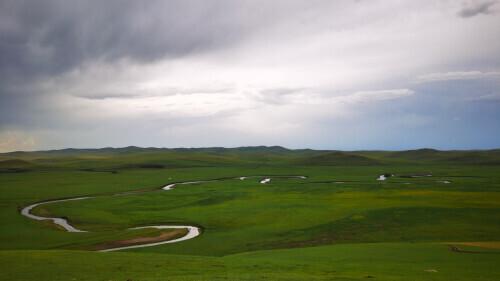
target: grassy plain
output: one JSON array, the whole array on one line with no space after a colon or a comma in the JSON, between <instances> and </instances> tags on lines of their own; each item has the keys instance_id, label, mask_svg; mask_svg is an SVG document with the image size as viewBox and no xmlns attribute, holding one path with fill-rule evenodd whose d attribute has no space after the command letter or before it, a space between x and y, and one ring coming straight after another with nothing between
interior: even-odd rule
<instances>
[{"instance_id":1,"label":"grassy plain","mask_svg":"<svg viewBox=\"0 0 500 281\"><path fill-rule=\"evenodd\" d=\"M341 152L300 150L292 151L276 147L227 149L169 150L132 148L121 149L85 150L0 154L0 220L0 280L323 280L500 280L500 251L482 246L500 241L500 151L448 151L422 150L402 152ZM155 236L158 232L154 230L131 231L126 228L152 224L185 224L201 226L202 236L181 243L109 253L91 252L98 244L140 236ZM43 205L34 210L36 214L63 217L88 233L67 233L47 222L32 221L20 215L18 210L31 203L50 199L73 197L82 195L98 196L92 199ZM259 184L259 177L240 180L235 178L254 175L305 175L308 179L275 178L268 184ZM231 178L208 183L178 186L169 192L159 190L168 182ZM111 196L115 193L136 190L145 192L121 196ZM376 181L377 176L387 173L395 175L384 181ZM432 177L410 177L428 174ZM453 251L453 246L464 251Z\"/></svg>"}]
</instances>

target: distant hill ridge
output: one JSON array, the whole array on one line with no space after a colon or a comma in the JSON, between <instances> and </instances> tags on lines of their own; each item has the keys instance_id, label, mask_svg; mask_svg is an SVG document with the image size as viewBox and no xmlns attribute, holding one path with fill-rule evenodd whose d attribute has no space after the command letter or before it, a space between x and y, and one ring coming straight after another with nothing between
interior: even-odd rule
<instances>
[{"instance_id":1,"label":"distant hill ridge","mask_svg":"<svg viewBox=\"0 0 500 281\"><path fill-rule=\"evenodd\" d=\"M431 154L440 153L463 152L489 152L500 153L500 148L494 149L453 150L439 150L431 148L424 148L409 150L344 150L321 150L305 148L297 149L292 149L281 146L265 146L260 146L223 147L177 147L173 148L161 147L140 147L136 146L118 147L88 148L68 148L48 150L28 151L17 151L0 153L0 155L13 154L40 153L67 153L90 152L97 152L142 151L250 151L279 151L283 152L292 151L309 151L332 152L352 153L375 152L391 152L395 154L405 155L406 154Z\"/></svg>"},{"instance_id":2,"label":"distant hill ridge","mask_svg":"<svg viewBox=\"0 0 500 281\"><path fill-rule=\"evenodd\" d=\"M71 148L56 150L0 153L0 171L26 171L34 169L53 168L65 168L89 170L135 169L151 169L193 167L208 167L226 165L287 165L310 166L340 166L406 164L456 164L479 165L500 165L500 149L484 150L454 150L444 151L428 148L403 151L348 151L301 149L290 149L280 146L250 146L230 148L218 147L196 148L164 148L128 146L129 147L115 148L110 147L81 149Z\"/></svg>"}]
</instances>

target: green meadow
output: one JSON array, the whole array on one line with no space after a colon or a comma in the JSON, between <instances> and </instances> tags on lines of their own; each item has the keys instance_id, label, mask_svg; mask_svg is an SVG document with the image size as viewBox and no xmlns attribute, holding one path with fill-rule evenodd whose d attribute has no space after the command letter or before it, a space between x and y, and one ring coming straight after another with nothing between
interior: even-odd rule
<instances>
[{"instance_id":1,"label":"green meadow","mask_svg":"<svg viewBox=\"0 0 500 281\"><path fill-rule=\"evenodd\" d=\"M336 151L290 150L279 147L264 147L188 149L162 149L129 147L120 149L63 150L40 152L17 152L0 154L0 280L492 280L500 280L500 150L478 151L440 151L428 149L401 152L371 151L344 152ZM131 230L127 228L161 224L200 226L201 235L193 239L177 243L106 253L95 252L96 245L124 239L158 235L159 231L151 229ZM35 215L66 218L72 225L89 232L69 233L48 221L36 221L20 215L21 208L37 202L78 196L96 196L86 200L61 202L38 206L33 211ZM213 179L217 181L177 186L172 190L160 190L168 183ZM388 176L384 181L376 180L382 173ZM270 177L270 182L262 185L259 180ZM285 176L306 176L305 180ZM239 176L253 176L242 181Z\"/></svg>"}]
</instances>

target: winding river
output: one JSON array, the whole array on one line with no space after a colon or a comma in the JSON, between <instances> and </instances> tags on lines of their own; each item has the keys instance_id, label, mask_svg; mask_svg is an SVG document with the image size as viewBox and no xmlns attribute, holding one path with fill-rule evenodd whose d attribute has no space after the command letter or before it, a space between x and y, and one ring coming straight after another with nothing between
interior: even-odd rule
<instances>
[{"instance_id":1,"label":"winding river","mask_svg":"<svg viewBox=\"0 0 500 281\"><path fill-rule=\"evenodd\" d=\"M201 234L200 228L195 226L185 225L152 225L150 226L145 226L130 228L128 229L142 229L146 228L165 229L186 229L188 230L187 234L179 238L164 241L127 246L104 249L99 252L106 252L137 248L148 247L171 243L176 243L195 238ZM97 196L85 196L83 197L76 197L64 199L51 200L35 203L25 207L21 211L22 215L31 219L40 221L45 220L49 220L65 229L68 232L87 232L87 231L78 229L70 224L67 219L55 217L46 217L35 215L31 212L35 207L42 205L68 201L74 201L94 198ZM171 183L164 186L161 189L165 191L171 190L178 185L185 185L203 183L225 180L236 179L243 180L251 178L261 178L260 183L265 185L271 181L271 176L241 176L241 177L222 179L205 180ZM276 178L291 178L306 179L306 176L273 176ZM134 192L115 193L113 196L122 196L134 194Z\"/></svg>"},{"instance_id":2,"label":"winding river","mask_svg":"<svg viewBox=\"0 0 500 281\"><path fill-rule=\"evenodd\" d=\"M71 201L81 200L88 199L94 197L75 197L75 198L52 200L36 203L28 206L22 209L21 214L31 219L38 220L51 220L53 223L62 227L68 232L86 232L86 231L78 229L73 226L69 224L67 220L63 218L49 217L43 217L35 215L31 213L32 209L38 206L47 204L60 202Z\"/></svg>"}]
</instances>

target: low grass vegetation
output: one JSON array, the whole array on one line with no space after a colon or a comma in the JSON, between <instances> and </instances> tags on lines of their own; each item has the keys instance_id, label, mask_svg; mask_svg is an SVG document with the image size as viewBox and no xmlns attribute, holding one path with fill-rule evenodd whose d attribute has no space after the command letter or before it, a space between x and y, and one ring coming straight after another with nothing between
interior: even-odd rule
<instances>
[{"instance_id":1,"label":"low grass vegetation","mask_svg":"<svg viewBox=\"0 0 500 281\"><path fill-rule=\"evenodd\" d=\"M500 151L440 151L428 149L401 152L367 151L349 152L302 150L289 150L279 147L264 147L188 149L154 149L130 147L120 149L43 151L0 154L0 220L0 280L455 280L500 280ZM161 224L199 226L203 232L199 237L178 243L106 253L95 252L104 245L165 235L168 231L153 229L128 230L132 227ZM48 221L35 221L19 215L22 208L35 202L77 196L96 196L90 199L41 205L33 210L33 214L66 218L73 225L88 232L68 233ZM160 188L172 182L219 179L205 183L176 186L173 190L164 191ZM268 184L258 183L264 176L272 178ZM376 180L382 174L392 175L383 181ZM129 191L138 191L120 196L113 195ZM282 176L303 175L305 179ZM256 176L242 180L239 176Z\"/></svg>"}]
</instances>

